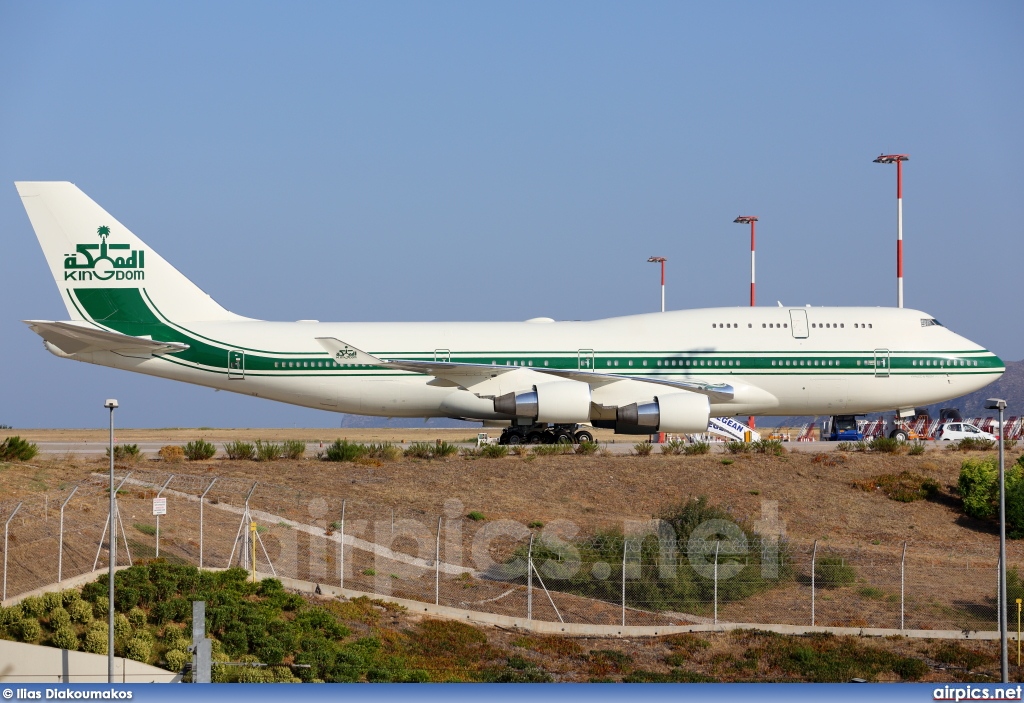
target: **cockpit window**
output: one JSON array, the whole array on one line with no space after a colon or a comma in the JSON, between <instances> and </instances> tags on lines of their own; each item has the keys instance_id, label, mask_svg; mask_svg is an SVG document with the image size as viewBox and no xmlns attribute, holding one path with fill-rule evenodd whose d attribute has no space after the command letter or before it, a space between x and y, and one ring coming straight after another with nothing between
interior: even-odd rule
<instances>
[{"instance_id":1,"label":"cockpit window","mask_svg":"<svg viewBox=\"0 0 1024 703\"><path fill-rule=\"evenodd\" d=\"M921 319L921 327L936 326L943 326L937 319L931 318Z\"/></svg>"}]
</instances>

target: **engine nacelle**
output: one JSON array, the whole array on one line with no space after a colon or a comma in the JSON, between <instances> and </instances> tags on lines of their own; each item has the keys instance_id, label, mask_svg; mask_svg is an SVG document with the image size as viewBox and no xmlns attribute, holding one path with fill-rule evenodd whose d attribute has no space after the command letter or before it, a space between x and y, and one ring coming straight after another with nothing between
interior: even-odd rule
<instances>
[{"instance_id":1,"label":"engine nacelle","mask_svg":"<svg viewBox=\"0 0 1024 703\"><path fill-rule=\"evenodd\" d=\"M591 392L588 384L575 381L556 381L534 385L531 391L508 393L494 398L494 410L499 413L520 418L531 418L535 421L556 424L566 424L587 422L590 416Z\"/></svg>"},{"instance_id":2,"label":"engine nacelle","mask_svg":"<svg viewBox=\"0 0 1024 703\"><path fill-rule=\"evenodd\" d=\"M707 431L710 415L710 405L708 397L694 393L669 393L655 397L654 402L634 404L617 408L616 432L630 434L646 434L655 432L696 433Z\"/></svg>"}]
</instances>

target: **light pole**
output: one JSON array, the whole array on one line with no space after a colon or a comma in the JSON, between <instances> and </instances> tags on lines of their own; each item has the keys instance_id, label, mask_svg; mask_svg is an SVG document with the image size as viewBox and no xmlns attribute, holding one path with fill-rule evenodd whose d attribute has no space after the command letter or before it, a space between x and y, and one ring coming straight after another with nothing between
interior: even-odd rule
<instances>
[{"instance_id":1,"label":"light pole","mask_svg":"<svg viewBox=\"0 0 1024 703\"><path fill-rule=\"evenodd\" d=\"M108 598L108 683L114 684L114 583L116 552L116 510L114 478L114 411L118 406L118 401L114 399L107 399L103 406L109 409L109 487L110 503L109 507L110 523Z\"/></svg>"},{"instance_id":2,"label":"light pole","mask_svg":"<svg viewBox=\"0 0 1024 703\"><path fill-rule=\"evenodd\" d=\"M902 201L902 162L909 160L909 155L903 154L881 154L872 162L886 164L896 163L897 167L897 307L903 308L903 249L902 216L903 212Z\"/></svg>"},{"instance_id":3,"label":"light pole","mask_svg":"<svg viewBox=\"0 0 1024 703\"><path fill-rule=\"evenodd\" d=\"M1000 631L1001 667L1001 683L1008 683L1007 607L1006 580L1005 499L1004 444L1003 419L1006 403L1004 399L991 398L986 400L985 408L998 410L999 420L999 475L999 495L1000 517L999 525L1000 531L999 554L999 604L1003 611L999 613Z\"/></svg>"},{"instance_id":4,"label":"light pole","mask_svg":"<svg viewBox=\"0 0 1024 703\"><path fill-rule=\"evenodd\" d=\"M653 256L648 259L648 262L656 263L660 263L661 267L661 312L665 312L665 262L668 260L664 257L659 257Z\"/></svg>"},{"instance_id":5,"label":"light pole","mask_svg":"<svg viewBox=\"0 0 1024 703\"><path fill-rule=\"evenodd\" d=\"M755 270L755 225L758 220L757 216L739 216L732 222L743 224L750 224L751 261L750 305L752 307L756 305L755 286L756 281Z\"/></svg>"},{"instance_id":6,"label":"light pole","mask_svg":"<svg viewBox=\"0 0 1024 703\"><path fill-rule=\"evenodd\" d=\"M755 248L755 229L758 216L739 216L732 222L743 224L750 224L751 267L750 300L750 306L754 307L756 303L756 293L755 289L756 281ZM748 426L753 430L756 421L754 416L748 416Z\"/></svg>"}]
</instances>

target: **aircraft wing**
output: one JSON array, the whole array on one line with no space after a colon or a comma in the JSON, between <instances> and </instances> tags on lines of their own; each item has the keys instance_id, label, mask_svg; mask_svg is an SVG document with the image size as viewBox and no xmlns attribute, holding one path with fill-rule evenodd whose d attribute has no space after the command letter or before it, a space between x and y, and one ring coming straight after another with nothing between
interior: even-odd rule
<instances>
[{"instance_id":1,"label":"aircraft wing","mask_svg":"<svg viewBox=\"0 0 1024 703\"><path fill-rule=\"evenodd\" d=\"M553 369L546 367L515 367L455 362L394 360L382 360L334 338L316 338L337 362L402 370L429 375L456 382L460 386L476 385L473 382L515 371L531 371L586 383L594 388L621 381L632 381L666 386L707 396L711 402L722 403L733 401L735 394L733 386L726 384L711 384L698 380L686 381L638 376L617 375L586 371Z\"/></svg>"},{"instance_id":2,"label":"aircraft wing","mask_svg":"<svg viewBox=\"0 0 1024 703\"><path fill-rule=\"evenodd\" d=\"M100 351L108 351L129 354L142 354L159 355L180 352L188 349L188 344L155 341L148 337L139 337L98 329L89 325L73 322L27 320L23 321L50 345L67 355Z\"/></svg>"}]
</instances>

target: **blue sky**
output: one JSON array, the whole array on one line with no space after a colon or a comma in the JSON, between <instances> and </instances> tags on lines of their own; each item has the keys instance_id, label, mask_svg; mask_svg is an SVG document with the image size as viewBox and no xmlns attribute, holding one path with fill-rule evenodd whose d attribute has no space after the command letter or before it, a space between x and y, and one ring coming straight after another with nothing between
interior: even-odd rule
<instances>
[{"instance_id":1,"label":"blue sky","mask_svg":"<svg viewBox=\"0 0 1024 703\"><path fill-rule=\"evenodd\" d=\"M266 319L377 320L589 319L657 309L660 292L652 255L668 256L668 308L746 305L749 275L748 230L731 222L738 214L758 214L758 299L761 304L894 305L895 168L871 163L879 152L909 152L905 173L906 305L929 311L952 328L1012 361L1024 357L1017 288L1022 250L1019 204L1024 187L1024 42L1024 5L1018 2L428 3L76 3L9 1L0 6L0 209L5 256L0 257L0 357L6 370L0 422L21 427L103 425L103 398L119 397L122 423L133 426L337 426L338 416L59 360L19 320L67 317L11 182L34 179L72 180L231 311Z\"/></svg>"}]
</instances>

